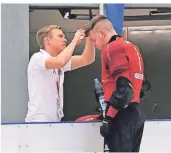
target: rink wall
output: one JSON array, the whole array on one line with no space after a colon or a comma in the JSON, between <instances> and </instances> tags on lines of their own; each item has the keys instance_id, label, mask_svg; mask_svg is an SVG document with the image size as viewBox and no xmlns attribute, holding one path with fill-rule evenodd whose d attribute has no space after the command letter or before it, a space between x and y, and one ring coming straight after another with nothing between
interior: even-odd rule
<instances>
[{"instance_id":1,"label":"rink wall","mask_svg":"<svg viewBox=\"0 0 171 153\"><path fill-rule=\"evenodd\" d=\"M1 127L1 139L2 151L3 153L8 152L18 153L25 152L29 153L48 152L103 152L103 139L99 133L99 128L101 124L100 122L92 122L86 123L84 122L80 123L66 122L61 123L36 123L24 124L26 123L2 124ZM140 150L142 152L171 152L171 147L170 143L171 139L171 120L155 120L151 121L146 121Z\"/></svg>"}]
</instances>

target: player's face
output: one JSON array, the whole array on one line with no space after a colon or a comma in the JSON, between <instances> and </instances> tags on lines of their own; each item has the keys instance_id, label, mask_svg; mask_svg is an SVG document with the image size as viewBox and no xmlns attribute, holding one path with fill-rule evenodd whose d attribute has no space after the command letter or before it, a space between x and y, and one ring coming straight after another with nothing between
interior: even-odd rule
<instances>
[{"instance_id":1,"label":"player's face","mask_svg":"<svg viewBox=\"0 0 171 153\"><path fill-rule=\"evenodd\" d=\"M104 50L102 49L106 46L105 41L105 36L103 32L101 31L97 32L91 31L90 33L90 37L95 47L96 48L102 50Z\"/></svg>"}]
</instances>

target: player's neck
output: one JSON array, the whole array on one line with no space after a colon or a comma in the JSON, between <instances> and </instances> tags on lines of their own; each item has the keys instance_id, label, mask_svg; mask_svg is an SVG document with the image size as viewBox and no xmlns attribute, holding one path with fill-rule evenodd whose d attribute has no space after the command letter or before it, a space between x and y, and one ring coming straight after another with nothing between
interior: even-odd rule
<instances>
[{"instance_id":1,"label":"player's neck","mask_svg":"<svg viewBox=\"0 0 171 153\"><path fill-rule=\"evenodd\" d=\"M113 31L114 32L108 33L108 35L106 37L106 44L108 44L112 36L117 35L119 35L117 33Z\"/></svg>"}]
</instances>

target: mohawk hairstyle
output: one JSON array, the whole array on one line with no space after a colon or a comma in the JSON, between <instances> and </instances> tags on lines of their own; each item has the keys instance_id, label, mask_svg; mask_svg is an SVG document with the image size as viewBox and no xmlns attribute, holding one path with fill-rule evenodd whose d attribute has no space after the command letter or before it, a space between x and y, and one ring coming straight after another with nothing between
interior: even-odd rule
<instances>
[{"instance_id":1,"label":"mohawk hairstyle","mask_svg":"<svg viewBox=\"0 0 171 153\"><path fill-rule=\"evenodd\" d=\"M93 29L98 22L104 20L108 19L106 17L102 15L97 15L99 16L95 16L90 22L91 23L88 23L85 27L85 36L87 37L89 34L92 29L93 31Z\"/></svg>"}]
</instances>

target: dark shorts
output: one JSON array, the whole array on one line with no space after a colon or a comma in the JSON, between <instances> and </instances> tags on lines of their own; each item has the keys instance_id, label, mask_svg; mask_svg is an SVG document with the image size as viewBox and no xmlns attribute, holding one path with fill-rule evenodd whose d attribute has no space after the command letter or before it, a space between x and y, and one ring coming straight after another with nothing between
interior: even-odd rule
<instances>
[{"instance_id":1,"label":"dark shorts","mask_svg":"<svg viewBox=\"0 0 171 153\"><path fill-rule=\"evenodd\" d=\"M113 128L112 134L111 136L104 139L105 140L104 145L104 150L107 152L139 152L141 142L144 126L145 119L144 114L140 111L139 104L137 103L131 103L128 107L118 112L118 113L115 117L112 123L112 130ZM109 151L106 150L110 149L109 150Z\"/></svg>"}]
</instances>

